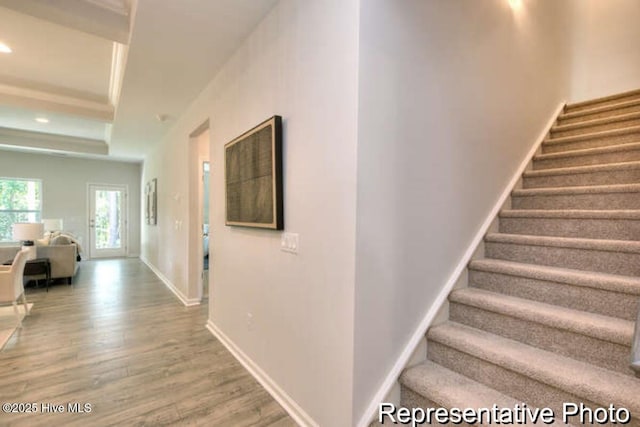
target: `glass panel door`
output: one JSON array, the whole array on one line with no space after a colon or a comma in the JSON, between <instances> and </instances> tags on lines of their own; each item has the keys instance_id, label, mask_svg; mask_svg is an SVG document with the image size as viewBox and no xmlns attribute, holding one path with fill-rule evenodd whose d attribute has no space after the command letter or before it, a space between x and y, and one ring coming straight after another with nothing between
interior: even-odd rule
<instances>
[{"instance_id":1,"label":"glass panel door","mask_svg":"<svg viewBox=\"0 0 640 427\"><path fill-rule=\"evenodd\" d=\"M114 257L126 255L126 187L114 186L110 186L90 185L90 210L89 221L91 245L90 249L92 258L99 257Z\"/></svg>"}]
</instances>

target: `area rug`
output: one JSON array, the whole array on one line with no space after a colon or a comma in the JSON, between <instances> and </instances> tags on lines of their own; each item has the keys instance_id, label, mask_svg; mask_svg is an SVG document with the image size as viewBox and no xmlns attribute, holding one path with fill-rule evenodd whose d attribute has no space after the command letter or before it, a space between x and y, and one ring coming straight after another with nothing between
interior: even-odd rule
<instances>
[{"instance_id":1,"label":"area rug","mask_svg":"<svg viewBox=\"0 0 640 427\"><path fill-rule=\"evenodd\" d=\"M16 327L17 320L12 306L4 306L0 308L0 352L4 347L4 346L9 340L15 331ZM25 314L24 307L21 303L18 307L19 311L23 318ZM29 309L31 310L33 306L33 303L28 303Z\"/></svg>"}]
</instances>

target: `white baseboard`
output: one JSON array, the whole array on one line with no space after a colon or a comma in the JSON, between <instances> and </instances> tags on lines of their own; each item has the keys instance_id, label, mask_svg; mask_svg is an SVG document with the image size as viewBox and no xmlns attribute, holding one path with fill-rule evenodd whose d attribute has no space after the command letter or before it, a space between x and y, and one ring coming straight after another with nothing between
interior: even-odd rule
<instances>
[{"instance_id":1,"label":"white baseboard","mask_svg":"<svg viewBox=\"0 0 640 427\"><path fill-rule=\"evenodd\" d=\"M209 319L205 326L232 354L265 389L287 412L294 420L299 425L303 427L317 427L319 426L285 391L280 388L276 382L272 379L254 362L239 348Z\"/></svg>"},{"instance_id":2,"label":"white baseboard","mask_svg":"<svg viewBox=\"0 0 640 427\"><path fill-rule=\"evenodd\" d=\"M193 306L201 304L201 299L189 299L155 266L145 257L141 254L139 257L141 261L147 265L153 272L178 299L186 306Z\"/></svg>"},{"instance_id":3,"label":"white baseboard","mask_svg":"<svg viewBox=\"0 0 640 427\"><path fill-rule=\"evenodd\" d=\"M426 312L422 320L410 338L396 362L391 369L357 424L358 427L367 427L376 417L379 406L394 386L418 345L420 343L438 312L447 299L454 286L466 268L474 253L482 241L492 223L509 197L512 191L559 115L566 104L563 100L558 106L552 115L518 168L474 237L460 261L433 303Z\"/></svg>"}]
</instances>

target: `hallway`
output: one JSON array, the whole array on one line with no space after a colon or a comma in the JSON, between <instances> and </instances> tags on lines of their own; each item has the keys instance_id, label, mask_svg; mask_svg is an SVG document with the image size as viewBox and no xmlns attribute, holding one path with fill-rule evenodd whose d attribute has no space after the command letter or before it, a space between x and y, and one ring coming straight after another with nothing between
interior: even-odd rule
<instances>
[{"instance_id":1,"label":"hallway","mask_svg":"<svg viewBox=\"0 0 640 427\"><path fill-rule=\"evenodd\" d=\"M87 425L141 425L292 426L296 425L281 407L204 327L207 319L207 305L186 308L139 259L83 261L73 286L55 284L50 290L27 288L27 299L34 304L31 316L25 318L22 330L18 330L0 353L0 396L3 404L9 402L37 403L38 414L0 414L0 424L4 426ZM90 413L68 413L68 403L90 404ZM44 404L64 405L64 413L40 413Z\"/></svg>"}]
</instances>

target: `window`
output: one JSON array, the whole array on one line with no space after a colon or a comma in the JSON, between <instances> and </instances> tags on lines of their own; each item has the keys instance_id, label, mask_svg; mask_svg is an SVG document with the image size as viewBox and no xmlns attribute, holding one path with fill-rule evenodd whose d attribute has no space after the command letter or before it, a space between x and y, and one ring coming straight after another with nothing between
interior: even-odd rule
<instances>
[{"instance_id":1,"label":"window","mask_svg":"<svg viewBox=\"0 0 640 427\"><path fill-rule=\"evenodd\" d=\"M13 241L12 234L12 227L15 222L40 222L41 218L42 200L42 184L40 180L19 179L11 178L0 178L0 241Z\"/></svg>"}]
</instances>

